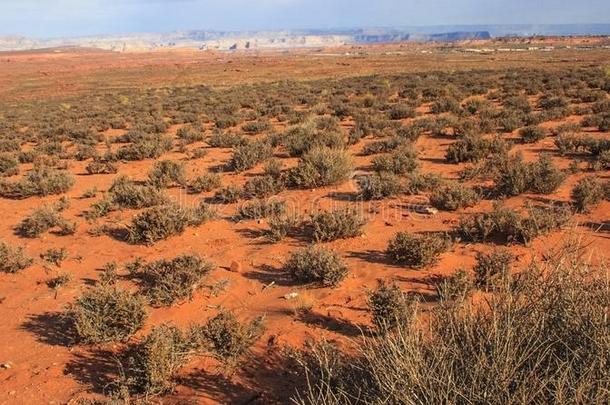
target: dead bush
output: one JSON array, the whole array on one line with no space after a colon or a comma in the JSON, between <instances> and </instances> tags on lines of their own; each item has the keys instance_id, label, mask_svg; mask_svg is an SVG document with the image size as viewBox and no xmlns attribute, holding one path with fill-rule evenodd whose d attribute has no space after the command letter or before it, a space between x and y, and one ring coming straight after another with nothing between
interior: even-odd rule
<instances>
[{"instance_id":1,"label":"dead bush","mask_svg":"<svg viewBox=\"0 0 610 405\"><path fill-rule=\"evenodd\" d=\"M286 202L278 200L271 200L257 199L243 205L239 209L239 217L242 219L260 219L273 216L275 217L283 215L286 210Z\"/></svg>"},{"instance_id":2,"label":"dead bush","mask_svg":"<svg viewBox=\"0 0 610 405\"><path fill-rule=\"evenodd\" d=\"M507 286L509 281L511 266L514 258L510 251L501 248L494 250L487 254L478 252L476 256L477 263L474 268L475 280L477 287L487 290L502 286Z\"/></svg>"},{"instance_id":3,"label":"dead bush","mask_svg":"<svg viewBox=\"0 0 610 405\"><path fill-rule=\"evenodd\" d=\"M524 143L535 143L545 138L546 134L545 130L537 126L528 126L521 129L519 133Z\"/></svg>"},{"instance_id":4,"label":"dead bush","mask_svg":"<svg viewBox=\"0 0 610 405\"><path fill-rule=\"evenodd\" d=\"M33 259L26 255L22 247L15 248L3 241L0 241L0 272L13 274L21 271L29 267L33 264Z\"/></svg>"}]
</instances>

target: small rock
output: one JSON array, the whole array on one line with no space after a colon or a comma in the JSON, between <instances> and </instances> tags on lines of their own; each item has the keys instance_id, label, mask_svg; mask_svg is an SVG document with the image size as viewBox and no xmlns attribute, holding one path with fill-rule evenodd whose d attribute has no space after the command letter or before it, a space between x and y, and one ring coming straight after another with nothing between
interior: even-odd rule
<instances>
[{"instance_id":1,"label":"small rock","mask_svg":"<svg viewBox=\"0 0 610 405\"><path fill-rule=\"evenodd\" d=\"M10 391L8 394L9 396L13 396L16 395L16 391L14 390Z\"/></svg>"},{"instance_id":2,"label":"small rock","mask_svg":"<svg viewBox=\"0 0 610 405\"><path fill-rule=\"evenodd\" d=\"M5 363L4 363L0 366L4 369L11 369L12 367L11 363L9 362Z\"/></svg>"},{"instance_id":3,"label":"small rock","mask_svg":"<svg viewBox=\"0 0 610 405\"><path fill-rule=\"evenodd\" d=\"M299 294L295 292L291 292L283 296L284 299L289 300L296 298Z\"/></svg>"},{"instance_id":4,"label":"small rock","mask_svg":"<svg viewBox=\"0 0 610 405\"><path fill-rule=\"evenodd\" d=\"M230 270L231 272L235 272L237 273L241 272L242 268L242 267L241 263L237 262L238 261L233 261L230 266Z\"/></svg>"}]
</instances>

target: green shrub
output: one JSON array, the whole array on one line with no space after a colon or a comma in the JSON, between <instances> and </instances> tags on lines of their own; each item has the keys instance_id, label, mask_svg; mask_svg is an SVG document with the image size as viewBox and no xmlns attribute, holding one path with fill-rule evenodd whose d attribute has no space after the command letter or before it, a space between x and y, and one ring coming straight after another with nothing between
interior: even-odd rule
<instances>
[{"instance_id":1,"label":"green shrub","mask_svg":"<svg viewBox=\"0 0 610 405\"><path fill-rule=\"evenodd\" d=\"M95 159L87 165L85 169L89 175L99 174L114 174L118 172L118 169L114 163L100 159Z\"/></svg>"},{"instance_id":2,"label":"green shrub","mask_svg":"<svg viewBox=\"0 0 610 405\"><path fill-rule=\"evenodd\" d=\"M379 332L384 333L394 329L399 325L404 326L408 324L412 319L413 312L411 309L412 304L401 290L395 283L387 284L383 281L380 281L378 287L373 291L368 294L368 304L372 317L372 322Z\"/></svg>"},{"instance_id":3,"label":"green shrub","mask_svg":"<svg viewBox=\"0 0 610 405\"><path fill-rule=\"evenodd\" d=\"M308 283L318 284L325 287L332 287L337 286L347 275L349 271L337 253L331 250L318 246L311 246L306 248L295 251L284 265L284 270L296 281L304 283Z\"/></svg>"},{"instance_id":4,"label":"green shrub","mask_svg":"<svg viewBox=\"0 0 610 405\"><path fill-rule=\"evenodd\" d=\"M477 262L474 268L475 282L478 287L487 290L499 286L502 282L505 286L510 276L510 269L514 258L510 251L503 249L496 249L488 254L477 252L476 259Z\"/></svg>"},{"instance_id":5,"label":"green shrub","mask_svg":"<svg viewBox=\"0 0 610 405\"><path fill-rule=\"evenodd\" d=\"M268 175L259 176L253 177L246 182L243 188L243 194L245 198L267 198L282 192L285 188L285 184L282 178Z\"/></svg>"},{"instance_id":6,"label":"green shrub","mask_svg":"<svg viewBox=\"0 0 610 405\"><path fill-rule=\"evenodd\" d=\"M0 241L0 272L13 274L23 270L31 266L34 260L26 255L22 247L15 248L3 241Z\"/></svg>"},{"instance_id":7,"label":"green shrub","mask_svg":"<svg viewBox=\"0 0 610 405\"><path fill-rule=\"evenodd\" d=\"M562 171L555 167L552 161L548 155L542 155L537 162L534 162L531 166L531 184L528 188L535 193L544 194L550 194L556 191L558 187L562 184L566 177L566 176Z\"/></svg>"},{"instance_id":8,"label":"green shrub","mask_svg":"<svg viewBox=\"0 0 610 405\"><path fill-rule=\"evenodd\" d=\"M197 207L191 208L186 208L173 204L158 206L150 208L135 216L128 228L129 234L128 238L131 243L140 244L152 244L160 240L166 239L172 235L181 234L185 230L187 226L196 226L214 217L214 213L210 206L204 203L200 203Z\"/></svg>"},{"instance_id":9,"label":"green shrub","mask_svg":"<svg viewBox=\"0 0 610 405\"><path fill-rule=\"evenodd\" d=\"M214 198L218 201L223 204L228 204L235 203L239 201L239 199L243 197L243 190L239 187L235 185L231 185L224 187L217 191Z\"/></svg>"},{"instance_id":10,"label":"green shrub","mask_svg":"<svg viewBox=\"0 0 610 405\"><path fill-rule=\"evenodd\" d=\"M322 211L311 214L310 222L312 238L317 242L324 242L361 236L365 221L361 214L348 208L330 211Z\"/></svg>"},{"instance_id":11,"label":"green shrub","mask_svg":"<svg viewBox=\"0 0 610 405\"><path fill-rule=\"evenodd\" d=\"M245 138L238 134L229 132L225 132L218 130L213 133L211 137L207 139L207 143L212 147L223 148L231 148L239 146L244 144L248 141Z\"/></svg>"},{"instance_id":12,"label":"green shrub","mask_svg":"<svg viewBox=\"0 0 610 405\"><path fill-rule=\"evenodd\" d=\"M203 326L196 328L194 334L198 336L203 347L207 347L211 352L221 360L232 365L249 351L250 347L257 341L264 331L264 317L259 317L248 323L243 323L239 322L233 312L221 310L218 315L208 320Z\"/></svg>"},{"instance_id":13,"label":"green shrub","mask_svg":"<svg viewBox=\"0 0 610 405\"><path fill-rule=\"evenodd\" d=\"M0 191L2 195L7 198L25 198L33 196L44 196L60 194L64 193L70 190L75 181L72 175L64 171L60 171L46 166L38 166L26 174L23 179L16 183L5 183Z\"/></svg>"},{"instance_id":14,"label":"green shrub","mask_svg":"<svg viewBox=\"0 0 610 405\"><path fill-rule=\"evenodd\" d=\"M460 183L454 182L449 182L438 188L434 189L430 197L430 202L432 206L442 210L453 211L462 208L475 206L479 200L478 194L471 188Z\"/></svg>"},{"instance_id":15,"label":"green shrub","mask_svg":"<svg viewBox=\"0 0 610 405\"><path fill-rule=\"evenodd\" d=\"M519 133L524 143L535 143L545 138L546 134L545 130L537 126L528 126L521 129Z\"/></svg>"},{"instance_id":16,"label":"green shrub","mask_svg":"<svg viewBox=\"0 0 610 405\"><path fill-rule=\"evenodd\" d=\"M470 275L463 269L459 269L453 274L442 281L437 287L438 296L442 303L449 301L463 302L472 290L473 284Z\"/></svg>"},{"instance_id":17,"label":"green shrub","mask_svg":"<svg viewBox=\"0 0 610 405\"><path fill-rule=\"evenodd\" d=\"M163 160L159 161L156 161L152 169L148 174L148 184L149 184L157 188L166 188L172 186L172 185L185 186L187 182L186 180L185 167L185 163L169 160Z\"/></svg>"},{"instance_id":18,"label":"green shrub","mask_svg":"<svg viewBox=\"0 0 610 405\"><path fill-rule=\"evenodd\" d=\"M395 263L412 267L423 267L431 265L437 262L440 254L446 251L449 246L449 242L445 235L435 234L415 234L404 232L398 232L390 241L388 245L387 252L388 257Z\"/></svg>"},{"instance_id":19,"label":"green shrub","mask_svg":"<svg viewBox=\"0 0 610 405\"><path fill-rule=\"evenodd\" d=\"M24 237L35 238L54 228L59 228L59 233L65 235L73 233L75 224L68 222L61 214L61 209L56 206L44 206L35 210L29 216L25 217L17 227L17 232Z\"/></svg>"},{"instance_id":20,"label":"green shrub","mask_svg":"<svg viewBox=\"0 0 610 405\"><path fill-rule=\"evenodd\" d=\"M182 255L169 260L163 259L144 265L136 272L131 274L138 279L144 294L154 306L170 306L179 301L192 299L194 292L202 286L202 282L214 267L214 265L196 255Z\"/></svg>"},{"instance_id":21,"label":"green shrub","mask_svg":"<svg viewBox=\"0 0 610 405\"><path fill-rule=\"evenodd\" d=\"M305 154L301 159L297 167L290 170L288 174L288 182L293 186L301 188L313 188L337 184L348 179L352 171L353 165L352 159L347 151L336 149L324 148L315 148Z\"/></svg>"},{"instance_id":22,"label":"green shrub","mask_svg":"<svg viewBox=\"0 0 610 405\"><path fill-rule=\"evenodd\" d=\"M416 114L415 108L409 105L400 103L399 104L393 105L390 109L388 113L388 117L392 120L399 120L409 118L415 118Z\"/></svg>"},{"instance_id":23,"label":"green shrub","mask_svg":"<svg viewBox=\"0 0 610 405\"><path fill-rule=\"evenodd\" d=\"M116 178L109 189L109 198L111 202L121 208L138 209L151 207L168 203L168 197L162 192L155 187L148 185L140 185L133 180L126 176L121 176Z\"/></svg>"},{"instance_id":24,"label":"green shrub","mask_svg":"<svg viewBox=\"0 0 610 405\"><path fill-rule=\"evenodd\" d=\"M529 207L525 216L514 210L496 206L491 213L481 213L461 218L458 230L463 240L478 242L485 241L491 238L508 242L527 244L537 237L564 226L571 217L571 213L566 207L556 206Z\"/></svg>"},{"instance_id":25,"label":"green shrub","mask_svg":"<svg viewBox=\"0 0 610 405\"><path fill-rule=\"evenodd\" d=\"M177 133L177 137L182 140L187 144L191 144L196 142L203 141L205 138L204 134L200 128L196 128L192 126L185 126L178 129Z\"/></svg>"},{"instance_id":26,"label":"green shrub","mask_svg":"<svg viewBox=\"0 0 610 405\"><path fill-rule=\"evenodd\" d=\"M588 212L589 207L597 204L604 199L604 188L602 183L593 177L585 177L576 184L572 190L571 197L577 211L582 212Z\"/></svg>"},{"instance_id":27,"label":"green shrub","mask_svg":"<svg viewBox=\"0 0 610 405\"><path fill-rule=\"evenodd\" d=\"M40 256L43 260L56 266L61 268L61 263L68 258L68 253L66 248L50 248L43 252Z\"/></svg>"},{"instance_id":28,"label":"green shrub","mask_svg":"<svg viewBox=\"0 0 610 405\"><path fill-rule=\"evenodd\" d=\"M69 308L68 315L72 321L78 338L81 342L89 344L120 341L126 341L143 326L147 316L145 299L139 295L124 291L108 286L100 285L83 293Z\"/></svg>"},{"instance_id":29,"label":"green shrub","mask_svg":"<svg viewBox=\"0 0 610 405\"><path fill-rule=\"evenodd\" d=\"M343 136L333 124L329 130L321 130L316 127L316 122L311 120L303 125L289 128L285 133L283 137L283 143L291 156L301 156L315 148L326 147L336 149L342 148L345 144Z\"/></svg>"},{"instance_id":30,"label":"green shrub","mask_svg":"<svg viewBox=\"0 0 610 405\"><path fill-rule=\"evenodd\" d=\"M358 179L359 194L363 200L379 200L397 195L403 192L404 188L399 177L394 174L385 172L381 172L370 176L363 176Z\"/></svg>"},{"instance_id":31,"label":"green shrub","mask_svg":"<svg viewBox=\"0 0 610 405\"><path fill-rule=\"evenodd\" d=\"M174 380L178 371L198 349L191 336L184 334L179 328L165 324L156 327L134 348L127 367L127 386L129 391L150 396L156 396L171 392L175 385Z\"/></svg>"},{"instance_id":32,"label":"green shrub","mask_svg":"<svg viewBox=\"0 0 610 405\"><path fill-rule=\"evenodd\" d=\"M392 138L384 140L375 141L367 144L362 150L362 155L371 155L381 153L385 153L393 151L405 142L405 140L397 137L392 137Z\"/></svg>"},{"instance_id":33,"label":"green shrub","mask_svg":"<svg viewBox=\"0 0 610 405\"><path fill-rule=\"evenodd\" d=\"M116 152L116 156L119 160L134 161L138 161L146 159L157 159L164 153L172 149L172 140L169 138L154 136L140 139L137 139L134 143L120 147Z\"/></svg>"},{"instance_id":34,"label":"green shrub","mask_svg":"<svg viewBox=\"0 0 610 405\"><path fill-rule=\"evenodd\" d=\"M518 154L513 157L503 157L494 162L495 168L495 174L494 178L496 190L499 194L511 196L518 195L522 193L530 191L535 193L548 194L553 193L563 182L566 176L563 172L555 167L550 158L546 155L542 155L537 162L529 163L524 162L521 154Z\"/></svg>"},{"instance_id":35,"label":"green shrub","mask_svg":"<svg viewBox=\"0 0 610 405\"><path fill-rule=\"evenodd\" d=\"M242 219L260 219L275 216L280 216L284 214L286 210L286 201L257 199L243 205L239 209L239 217Z\"/></svg>"},{"instance_id":36,"label":"green shrub","mask_svg":"<svg viewBox=\"0 0 610 405\"><path fill-rule=\"evenodd\" d=\"M479 136L467 136L451 144L447 149L445 158L449 163L472 162L476 162L492 154L497 154L504 153L509 150L509 146L505 141L498 137L490 139L483 138Z\"/></svg>"},{"instance_id":37,"label":"green shrub","mask_svg":"<svg viewBox=\"0 0 610 405\"><path fill-rule=\"evenodd\" d=\"M15 175L19 173L19 163L15 155L11 154L2 153L0 156L0 176L11 176Z\"/></svg>"},{"instance_id":38,"label":"green shrub","mask_svg":"<svg viewBox=\"0 0 610 405\"><path fill-rule=\"evenodd\" d=\"M221 187L221 176L215 173L207 173L197 177L191 181L188 187L189 192L193 194L198 194L204 192L209 192L216 188Z\"/></svg>"},{"instance_id":39,"label":"green shrub","mask_svg":"<svg viewBox=\"0 0 610 405\"><path fill-rule=\"evenodd\" d=\"M373 169L377 172L387 172L395 174L403 174L415 171L419 165L417 160L418 152L412 145L403 145L398 147L388 155L378 156L372 160Z\"/></svg>"},{"instance_id":40,"label":"green shrub","mask_svg":"<svg viewBox=\"0 0 610 405\"><path fill-rule=\"evenodd\" d=\"M250 169L272 156L272 147L267 142L261 141L253 141L236 147L234 150L233 155L228 165L233 171L240 172Z\"/></svg>"}]
</instances>

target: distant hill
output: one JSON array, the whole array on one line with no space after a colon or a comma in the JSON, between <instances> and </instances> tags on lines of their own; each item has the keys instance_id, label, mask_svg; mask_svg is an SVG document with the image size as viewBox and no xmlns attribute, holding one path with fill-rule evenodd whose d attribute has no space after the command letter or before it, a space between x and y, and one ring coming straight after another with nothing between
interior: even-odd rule
<instances>
[{"instance_id":1,"label":"distant hill","mask_svg":"<svg viewBox=\"0 0 610 405\"><path fill-rule=\"evenodd\" d=\"M491 25L410 27L390 28L355 28L351 29L264 31L245 32L196 30L166 33L149 33L117 35L106 35L72 38L34 39L18 36L10 36L0 37L0 51L9 51L64 47L79 47L94 48L115 51L129 51L182 48L227 50L244 49L287 48L331 46L350 44L362 44L385 43L404 41L435 41L446 42L470 40L483 40L496 37L541 35L550 36L585 35L610 35L610 24L569 25Z\"/></svg>"}]
</instances>

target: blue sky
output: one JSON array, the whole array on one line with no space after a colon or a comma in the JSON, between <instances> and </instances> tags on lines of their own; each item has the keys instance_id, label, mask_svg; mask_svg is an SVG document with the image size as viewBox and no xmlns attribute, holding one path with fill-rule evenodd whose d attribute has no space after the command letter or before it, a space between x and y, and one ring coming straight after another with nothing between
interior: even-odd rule
<instances>
[{"instance_id":1,"label":"blue sky","mask_svg":"<svg viewBox=\"0 0 610 405\"><path fill-rule=\"evenodd\" d=\"M190 29L244 30L295 28L325 28L367 26L408 26L472 24L497 24L610 23L610 0L357 0L0 0L0 35L15 34L43 38L50 37L88 35L105 33L160 32Z\"/></svg>"}]
</instances>

